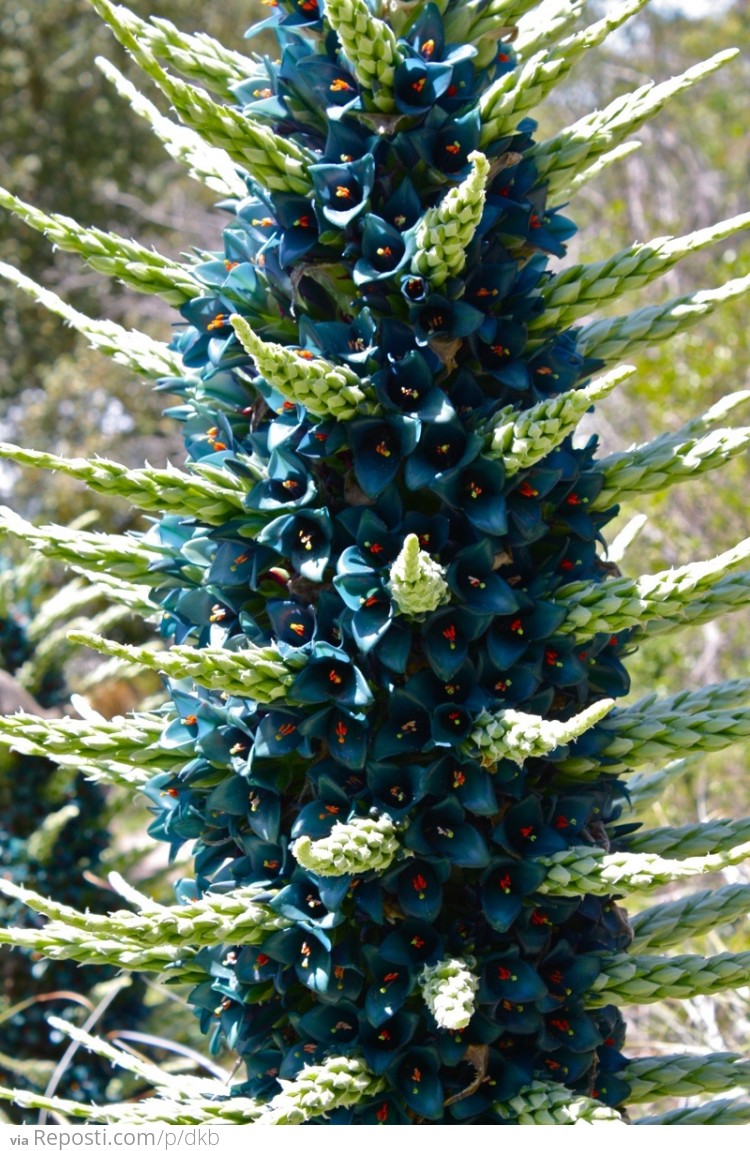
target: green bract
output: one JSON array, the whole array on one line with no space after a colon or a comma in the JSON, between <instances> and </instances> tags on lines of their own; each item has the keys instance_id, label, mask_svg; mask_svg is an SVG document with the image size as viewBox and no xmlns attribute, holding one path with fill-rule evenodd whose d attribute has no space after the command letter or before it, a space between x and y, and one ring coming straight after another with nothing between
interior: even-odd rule
<instances>
[{"instance_id":1,"label":"green bract","mask_svg":"<svg viewBox=\"0 0 750 1151\"><path fill-rule=\"evenodd\" d=\"M156 810L150 833L176 850L192 842L195 873L177 883L178 906L98 919L26 895L52 922L18 938L45 953L143 966L184 982L213 1049L233 1048L241 1065L231 1097L201 1098L177 1077L157 1076L158 1098L111 1110L58 1103L61 1113L118 1121L392 1124L525 1124L621 1121L621 1106L701 1078L692 1066L661 1077L628 1058L620 1006L750 984L748 955L665 959L653 950L683 938L674 904L635 919L635 936L616 898L666 882L720 870L749 856L744 820L650 835L629 823L627 772L677 750L721 747L750 730L739 684L614 710L630 684L622 661L631 643L718 615L750 600L747 541L714 559L634 579L611 575L601 534L626 496L701 474L745 447L748 431L714 427L732 402L670 436L602 460L572 437L583 414L632 372L619 361L749 288L750 281L579 326L599 306L652 281L685 255L747 227L747 215L690 236L628 247L608 260L551 271L575 229L561 201L629 149L626 137L670 98L733 57L726 52L670 82L631 93L544 141L527 115L580 58L644 5L634 0L590 28L569 34L568 4L544 21L535 0L390 4L360 0L277 0L263 26L276 35L279 59L242 54L99 0L91 2L173 106L183 125L174 126L116 75L114 80L192 173L221 191L230 219L215 250L178 267L126 240L36 213L8 194L3 202L94 265L177 304L183 325L167 349L81 316L39 289L39 298L147 377L163 369L185 434L186 469L126 469L2 446L2 457L77 475L96 490L120 491L161 517L140 541L29 526L7 512L1 527L87 572L108 574L113 598L159 613L168 651L142 651L76 632L74 639L164 673L172 702L167 717L108 725L9 720L3 736L148 792ZM748 904L743 886L685 904L693 935ZM678 768L634 780L633 803L644 805ZM728 1056L705 1090L746 1082L744 1066ZM695 1122L745 1111L687 1110Z\"/></svg>"}]
</instances>

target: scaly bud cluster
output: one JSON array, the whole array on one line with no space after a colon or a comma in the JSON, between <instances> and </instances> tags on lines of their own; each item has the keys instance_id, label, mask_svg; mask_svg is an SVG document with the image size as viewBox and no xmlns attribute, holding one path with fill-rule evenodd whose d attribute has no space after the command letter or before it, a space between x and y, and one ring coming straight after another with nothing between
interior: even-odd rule
<instances>
[{"instance_id":1,"label":"scaly bud cluster","mask_svg":"<svg viewBox=\"0 0 750 1151\"><path fill-rule=\"evenodd\" d=\"M378 1093L384 1086L383 1080L372 1073L363 1060L351 1057L340 1056L327 1059L323 1064L304 1067L294 1081L283 1085L281 1090L256 1122L267 1125L293 1125L305 1123L339 1108L348 1108L358 1103L364 1098Z\"/></svg>"},{"instance_id":2,"label":"scaly bud cluster","mask_svg":"<svg viewBox=\"0 0 750 1151\"><path fill-rule=\"evenodd\" d=\"M482 713L471 733L471 744L478 749L482 765L490 770L499 761L507 758L521 765L530 757L542 757L558 747L568 745L604 717L614 706L614 700L604 700L592 705L568 722L542 720L539 716L509 709L496 713Z\"/></svg>"},{"instance_id":3,"label":"scaly bud cluster","mask_svg":"<svg viewBox=\"0 0 750 1151\"><path fill-rule=\"evenodd\" d=\"M0 206L14 212L30 226L41 232L60 249L77 253L96 271L115 277L137 291L159 295L169 303L178 306L200 294L201 288L188 267L113 233L104 232L96 228L84 228L71 218L55 214L48 214L28 204L4 189L0 189Z\"/></svg>"},{"instance_id":4,"label":"scaly bud cluster","mask_svg":"<svg viewBox=\"0 0 750 1151\"><path fill-rule=\"evenodd\" d=\"M649 1004L665 999L686 999L705 994L746 986L750 983L749 952L725 953L710 956L690 955L675 957L652 956L628 957L616 957L604 960L602 972L589 993L589 1001L599 1006L631 1004Z\"/></svg>"},{"instance_id":5,"label":"scaly bud cluster","mask_svg":"<svg viewBox=\"0 0 750 1151\"><path fill-rule=\"evenodd\" d=\"M197 133L167 117L146 97L110 62L103 58L97 58L96 63L106 78L112 82L116 89L129 103L135 112L146 120L169 154L175 161L186 165L191 175L219 195L230 197L244 196L246 185L236 164L231 161L223 150L207 143Z\"/></svg>"},{"instance_id":6,"label":"scaly bud cluster","mask_svg":"<svg viewBox=\"0 0 750 1151\"><path fill-rule=\"evenodd\" d=\"M468 1027L474 1012L475 997L479 986L479 980L464 960L453 958L446 958L438 963L425 968L419 977L425 1001L439 1028L455 1031Z\"/></svg>"},{"instance_id":7,"label":"scaly bud cluster","mask_svg":"<svg viewBox=\"0 0 750 1151\"><path fill-rule=\"evenodd\" d=\"M513 1099L496 1105L495 1110L500 1118L523 1125L570 1125L580 1123L625 1122L619 1112L584 1095L577 1095L561 1086L554 1086L544 1082L534 1081Z\"/></svg>"},{"instance_id":8,"label":"scaly bud cluster","mask_svg":"<svg viewBox=\"0 0 750 1151\"><path fill-rule=\"evenodd\" d=\"M677 827L645 828L631 834L618 841L618 845L632 851L658 854L664 857L678 859L733 847L750 840L750 819L733 820L726 818Z\"/></svg>"},{"instance_id":9,"label":"scaly bud cluster","mask_svg":"<svg viewBox=\"0 0 750 1151\"><path fill-rule=\"evenodd\" d=\"M532 328L548 323L553 317L563 328L588 314L599 303L645 286L688 255L747 228L750 224L750 212L680 238L666 237L625 249L609 259L588 266L576 265L564 270L544 292L546 305L543 321L533 323Z\"/></svg>"},{"instance_id":10,"label":"scaly bud cluster","mask_svg":"<svg viewBox=\"0 0 750 1151\"><path fill-rule=\"evenodd\" d=\"M602 43L609 35L644 7L648 0L630 0L617 8L606 17L583 31L561 40L555 48L549 51L542 50L530 58L519 70L508 73L486 92L479 103L483 124L482 143L488 143L511 133L525 113L539 104L568 73L586 52Z\"/></svg>"},{"instance_id":11,"label":"scaly bud cluster","mask_svg":"<svg viewBox=\"0 0 750 1151\"><path fill-rule=\"evenodd\" d=\"M485 191L490 173L490 164L482 152L471 152L467 159L474 165L465 180L447 193L436 207L425 213L419 226L416 238L417 249L412 261L413 274L424 276L435 290L442 287L449 278L459 275L465 267L468 248L481 219L485 201Z\"/></svg>"},{"instance_id":12,"label":"scaly bud cluster","mask_svg":"<svg viewBox=\"0 0 750 1151\"><path fill-rule=\"evenodd\" d=\"M550 400L544 400L525 411L517 412L511 407L501 410L492 420L493 432L488 447L489 454L502 460L507 477L514 476L518 471L530 468L545 458L573 432L594 403L604 398L621 382L636 370L628 365L609 373L581 389Z\"/></svg>"},{"instance_id":13,"label":"scaly bud cluster","mask_svg":"<svg viewBox=\"0 0 750 1151\"><path fill-rule=\"evenodd\" d=\"M301 404L314 415L322 418L330 416L342 420L353 418L365 400L358 376L351 369L334 364L301 350L292 350L261 339L240 316L232 316L232 324L243 345L254 359L258 370L273 388L290 401Z\"/></svg>"},{"instance_id":14,"label":"scaly bud cluster","mask_svg":"<svg viewBox=\"0 0 750 1151\"><path fill-rule=\"evenodd\" d=\"M657 1057L634 1058L620 1074L629 1085L630 1097L633 1103L647 1102L670 1096L689 1096L706 1092L717 1093L745 1087L750 1084L750 1062L730 1053L712 1053L699 1055L661 1055Z\"/></svg>"},{"instance_id":15,"label":"scaly bud cluster","mask_svg":"<svg viewBox=\"0 0 750 1151\"><path fill-rule=\"evenodd\" d=\"M384 113L393 113L396 108L393 90L396 66L401 63L403 58L396 39L388 24L374 16L365 0L330 0L325 8L331 25L338 36L343 50L361 88L367 95L372 108Z\"/></svg>"},{"instance_id":16,"label":"scaly bud cluster","mask_svg":"<svg viewBox=\"0 0 750 1151\"><path fill-rule=\"evenodd\" d=\"M400 612L413 618L422 618L450 600L450 591L444 577L445 569L431 558L429 554L420 548L418 537L412 533L405 538L401 551L391 565L388 589L393 600Z\"/></svg>"},{"instance_id":17,"label":"scaly bud cluster","mask_svg":"<svg viewBox=\"0 0 750 1151\"><path fill-rule=\"evenodd\" d=\"M347 823L336 823L329 834L321 839L311 840L309 836L301 836L292 843L292 852L299 863L313 874L328 877L351 875L372 871L379 872L387 870L395 859L402 851L392 820L387 814L376 819L356 818Z\"/></svg>"},{"instance_id":18,"label":"scaly bud cluster","mask_svg":"<svg viewBox=\"0 0 750 1151\"><path fill-rule=\"evenodd\" d=\"M131 469L108 459L68 459L48 453L0 443L0 457L28 466L62 473L79 479L93 490L126 498L135 506L147 511L170 507L184 515L191 515L210 524L219 524L229 516L238 514L244 507L243 498L250 486L224 470L206 469L196 475L182 473L176 467Z\"/></svg>"},{"instance_id":19,"label":"scaly bud cluster","mask_svg":"<svg viewBox=\"0 0 750 1151\"><path fill-rule=\"evenodd\" d=\"M721 887L714 891L702 891L671 902L661 902L638 913L630 922L635 936L629 952L635 954L674 947L685 939L702 936L726 923L730 923L750 914L750 886L742 884L729 884Z\"/></svg>"}]
</instances>

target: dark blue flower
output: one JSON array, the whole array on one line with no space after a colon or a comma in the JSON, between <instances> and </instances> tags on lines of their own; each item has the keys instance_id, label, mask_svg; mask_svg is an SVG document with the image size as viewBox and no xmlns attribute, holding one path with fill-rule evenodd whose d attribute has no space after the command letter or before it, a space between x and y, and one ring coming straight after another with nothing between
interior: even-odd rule
<instances>
[{"instance_id":1,"label":"dark blue flower","mask_svg":"<svg viewBox=\"0 0 750 1151\"><path fill-rule=\"evenodd\" d=\"M249 510L276 511L290 507L301 507L311 502L316 496L316 486L313 478L295 456L281 448L272 452L267 468L268 478L256 484L245 497L245 505Z\"/></svg>"},{"instance_id":2,"label":"dark blue flower","mask_svg":"<svg viewBox=\"0 0 750 1151\"><path fill-rule=\"evenodd\" d=\"M421 629L424 651L435 674L444 680L449 680L466 661L471 643L480 637L489 625L494 613L488 612L485 617L460 609L449 608L438 612L432 613Z\"/></svg>"},{"instance_id":3,"label":"dark blue flower","mask_svg":"<svg viewBox=\"0 0 750 1151\"><path fill-rule=\"evenodd\" d=\"M438 1073L439 1069L439 1059L432 1048L411 1046L409 1050L388 1073L388 1077L399 1091L405 1103L416 1115L433 1122L438 1122L443 1116L443 1106L444 1094Z\"/></svg>"},{"instance_id":4,"label":"dark blue flower","mask_svg":"<svg viewBox=\"0 0 750 1151\"><path fill-rule=\"evenodd\" d=\"M278 257L282 267L286 268L293 264L308 252L317 243L319 235L318 223L312 203L303 196L278 193L273 200L274 210L281 232Z\"/></svg>"},{"instance_id":5,"label":"dark blue flower","mask_svg":"<svg viewBox=\"0 0 750 1151\"><path fill-rule=\"evenodd\" d=\"M353 455L354 472L361 488L368 496L376 497L392 482L404 460L412 453L419 436L419 425L415 418L392 416L387 419L365 418L351 421L348 430L348 437Z\"/></svg>"},{"instance_id":6,"label":"dark blue flower","mask_svg":"<svg viewBox=\"0 0 750 1151\"><path fill-rule=\"evenodd\" d=\"M448 582L465 607L466 611L482 616L493 615L507 615L517 610L518 600L507 582L495 570L495 553L489 541L484 542L462 549L448 569Z\"/></svg>"},{"instance_id":7,"label":"dark blue flower","mask_svg":"<svg viewBox=\"0 0 750 1151\"><path fill-rule=\"evenodd\" d=\"M506 934L521 912L525 899L539 887L546 876L546 870L542 865L529 861L520 861L505 859L493 865L482 881L482 907L487 920L494 930L502 934Z\"/></svg>"},{"instance_id":8,"label":"dark blue flower","mask_svg":"<svg viewBox=\"0 0 750 1151\"><path fill-rule=\"evenodd\" d=\"M475 827L466 821L466 813L456 799L449 797L441 802L423 809L411 823L404 836L404 844L420 856L449 860L452 864L467 868L483 868L489 863L489 853L484 839Z\"/></svg>"},{"instance_id":9,"label":"dark blue flower","mask_svg":"<svg viewBox=\"0 0 750 1151\"><path fill-rule=\"evenodd\" d=\"M429 424L421 430L419 442L407 461L404 473L405 484L412 490L434 486L436 480L450 477L476 457L481 449L481 441L478 436L470 434L456 421L444 423Z\"/></svg>"},{"instance_id":10,"label":"dark blue flower","mask_svg":"<svg viewBox=\"0 0 750 1151\"><path fill-rule=\"evenodd\" d=\"M333 527L328 509L317 509L279 517L267 525L257 536L258 542L266 544L286 557L298 573L313 581L320 582L330 558Z\"/></svg>"},{"instance_id":11,"label":"dark blue flower","mask_svg":"<svg viewBox=\"0 0 750 1151\"><path fill-rule=\"evenodd\" d=\"M418 341L423 342L439 339L449 340L462 339L478 329L484 320L482 312L466 303L450 300L446 297L436 293L431 293L410 309L410 320L413 325Z\"/></svg>"},{"instance_id":12,"label":"dark blue flower","mask_svg":"<svg viewBox=\"0 0 750 1151\"><path fill-rule=\"evenodd\" d=\"M360 286L383 280L389 279L399 271L411 256L414 245L413 237L404 234L380 216L370 213L364 217L361 236L361 257L356 263L352 273L355 284Z\"/></svg>"},{"instance_id":13,"label":"dark blue flower","mask_svg":"<svg viewBox=\"0 0 750 1151\"><path fill-rule=\"evenodd\" d=\"M314 646L307 664L297 675L287 694L289 701L307 705L335 701L344 706L358 709L369 706L374 700L363 673L353 664L346 652L319 641Z\"/></svg>"},{"instance_id":14,"label":"dark blue flower","mask_svg":"<svg viewBox=\"0 0 750 1151\"><path fill-rule=\"evenodd\" d=\"M313 165L308 169L315 191L320 210L327 221L339 228L345 228L366 208L373 186L375 174L375 162L372 154L365 154L362 158L346 163L330 163Z\"/></svg>"},{"instance_id":15,"label":"dark blue flower","mask_svg":"<svg viewBox=\"0 0 750 1151\"><path fill-rule=\"evenodd\" d=\"M408 115L422 114L431 108L447 90L451 82L452 72L452 65L441 63L431 63L420 56L414 56L403 61L396 69L394 81L394 92L396 104L399 112Z\"/></svg>"},{"instance_id":16,"label":"dark blue flower","mask_svg":"<svg viewBox=\"0 0 750 1151\"><path fill-rule=\"evenodd\" d=\"M468 467L438 483L437 488L448 504L461 512L471 524L481 532L494 536L507 535L508 527L504 496L505 478L504 467L500 461L479 456Z\"/></svg>"}]
</instances>

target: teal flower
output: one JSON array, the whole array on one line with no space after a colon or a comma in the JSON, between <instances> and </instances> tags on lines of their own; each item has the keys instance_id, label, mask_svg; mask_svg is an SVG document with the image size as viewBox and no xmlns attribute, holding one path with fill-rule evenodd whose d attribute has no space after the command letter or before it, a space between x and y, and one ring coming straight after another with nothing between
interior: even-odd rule
<instances>
[{"instance_id":1,"label":"teal flower","mask_svg":"<svg viewBox=\"0 0 750 1151\"><path fill-rule=\"evenodd\" d=\"M268 545L288 559L295 571L309 579L318 582L322 580L325 569L328 565L331 553L332 526L328 509L316 509L279 517L271 522L256 537L259 542Z\"/></svg>"},{"instance_id":2,"label":"teal flower","mask_svg":"<svg viewBox=\"0 0 750 1151\"><path fill-rule=\"evenodd\" d=\"M342 164L319 164L311 166L309 170L320 209L326 220L338 228L345 228L366 208L373 186L375 174L375 162L372 154L367 154L360 159Z\"/></svg>"},{"instance_id":3,"label":"teal flower","mask_svg":"<svg viewBox=\"0 0 750 1151\"><path fill-rule=\"evenodd\" d=\"M419 435L419 425L415 420L407 417L392 416L386 420L370 419L353 420L348 431L349 443L352 450L355 475L360 486L369 497L376 497L393 481L405 458L409 456L416 445Z\"/></svg>"},{"instance_id":4,"label":"teal flower","mask_svg":"<svg viewBox=\"0 0 750 1151\"><path fill-rule=\"evenodd\" d=\"M345 707L360 708L369 706L373 701L373 696L361 671L351 661L346 653L326 643L318 642L313 647L308 663L297 675L288 695L290 702L307 705L335 700Z\"/></svg>"},{"instance_id":5,"label":"teal flower","mask_svg":"<svg viewBox=\"0 0 750 1151\"><path fill-rule=\"evenodd\" d=\"M309 252L318 241L319 227L313 207L309 200L301 196L278 193L273 199L274 214L280 231L279 260L282 267L289 267ZM269 217L262 217L266 222Z\"/></svg>"},{"instance_id":6,"label":"teal flower","mask_svg":"<svg viewBox=\"0 0 750 1151\"><path fill-rule=\"evenodd\" d=\"M489 540L461 550L448 570L448 581L467 612L485 617L495 615L501 616L510 614L518 608L518 600L508 584L494 569L494 552Z\"/></svg>"},{"instance_id":7,"label":"teal flower","mask_svg":"<svg viewBox=\"0 0 750 1151\"><path fill-rule=\"evenodd\" d=\"M466 813L456 799L450 797L441 802L425 808L420 813L411 823L404 836L405 845L419 855L431 858L449 860L453 865L469 868L484 868L489 862L488 849L482 836L474 826L467 822Z\"/></svg>"},{"instance_id":8,"label":"teal flower","mask_svg":"<svg viewBox=\"0 0 750 1151\"><path fill-rule=\"evenodd\" d=\"M355 284L360 287L392 278L403 268L411 257L413 245L413 237L404 235L395 227L379 216L369 212L363 219L361 237L361 256L355 265L352 273Z\"/></svg>"}]
</instances>

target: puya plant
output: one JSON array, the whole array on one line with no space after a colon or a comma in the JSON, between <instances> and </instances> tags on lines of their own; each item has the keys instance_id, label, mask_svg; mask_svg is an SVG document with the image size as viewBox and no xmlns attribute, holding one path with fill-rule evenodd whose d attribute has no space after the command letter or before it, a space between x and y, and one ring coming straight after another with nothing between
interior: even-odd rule
<instances>
[{"instance_id":1,"label":"puya plant","mask_svg":"<svg viewBox=\"0 0 750 1151\"><path fill-rule=\"evenodd\" d=\"M246 55L102 0L91 3L174 108L177 124L105 62L105 71L180 160L220 195L228 218L221 247L175 262L129 240L39 212L5 192L2 203L99 270L176 304L182 323L169 346L84 316L6 267L5 273L178 402L171 412L184 425L186 468L138 469L7 446L2 453L31 466L72 473L159 516L146 535L117 537L31 526L7 514L4 527L109 586L113 598L161 615L168 651L137 650L86 634L81 642L164 673L172 700L165 714L94 723L14 718L5 733L150 795L157 812L150 833L173 849L193 843L194 875L179 882L175 907L130 894L137 909L97 918L27 891L12 891L50 919L46 929L1 934L49 955L152 971L185 984L213 1047L236 1053L236 1085L153 1072L155 1098L108 1109L59 1099L45 1105L93 1119L368 1124L499 1124L621 1122L626 1105L747 1086L750 1064L738 1056L628 1058L621 1008L750 984L750 954L682 954L679 944L747 911L750 887L734 885L663 903L629 920L620 898L676 880L709 874L750 857L748 820L644 831L634 820L680 770L684 753L719 749L750 732L747 680L616 707L629 685L622 659L633 646L750 603L749 542L679 568L629 579L608 558L601 534L630 496L700 476L746 448L750 430L721 424L738 395L682 428L614 457L572 438L584 413L630 374L622 362L750 288L750 279L600 319L596 310L655 280L685 256L746 228L747 215L689 235L636 244L604 260L551 269L575 229L560 205L631 147L629 136L669 100L733 58L731 49L669 81L636 89L544 140L529 115L576 64L647 2L631 0L579 31L583 0L540 6L536 0L481 0L369 4L364 0L279 0L257 28L275 36L280 56ZM662 1123L746 1123L750 1109L743 1096L669 1112Z\"/></svg>"},{"instance_id":2,"label":"puya plant","mask_svg":"<svg viewBox=\"0 0 750 1151\"><path fill-rule=\"evenodd\" d=\"M117 908L115 892L95 882L111 840L106 793L71 766L64 771L37 746L24 748L21 741L14 750L0 745L0 873L14 884L44 890L54 898L70 899L101 914ZM74 1058L66 1058L67 1039L48 1025L47 1017L56 1013L73 1022L83 1023L101 1007L110 1026L133 1026L142 1008L142 987L136 977L120 978L116 969L78 968L74 962L56 963L41 955L4 949L0 961L3 993L0 1002L0 1082L24 1088L45 1087L54 1080L65 1094L86 1102L111 1099L111 1071L104 1060L81 1049ZM41 721L62 716L71 696L63 668L71 647L65 634L74 621L104 632L130 613L121 606L108 606L96 586L80 579L56 589L50 578L50 566L38 553L19 560L15 547L0 570L0 715L5 716L23 708ZM12 897L0 901L3 922L24 929L41 927L42 918Z\"/></svg>"}]
</instances>

